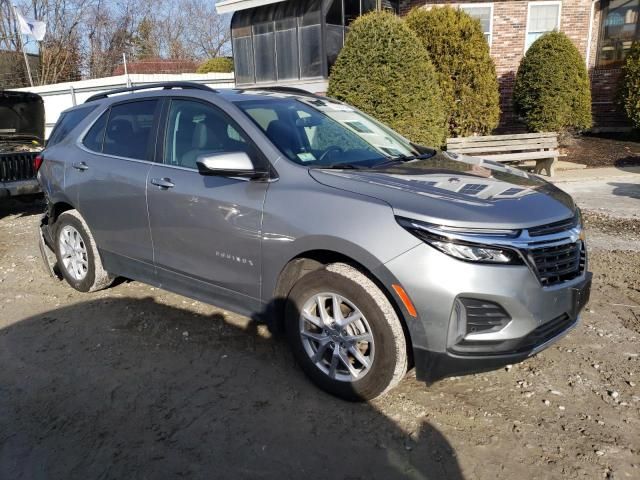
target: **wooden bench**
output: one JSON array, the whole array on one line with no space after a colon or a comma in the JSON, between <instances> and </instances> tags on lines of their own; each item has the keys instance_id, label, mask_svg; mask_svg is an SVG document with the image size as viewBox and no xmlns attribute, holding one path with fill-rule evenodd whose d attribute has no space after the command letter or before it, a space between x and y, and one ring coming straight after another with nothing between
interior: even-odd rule
<instances>
[{"instance_id":1,"label":"wooden bench","mask_svg":"<svg viewBox=\"0 0 640 480\"><path fill-rule=\"evenodd\" d=\"M499 162L518 163L529 160L536 160L534 172L539 174L546 170L548 176L553 176L556 162L559 156L557 134L552 132L534 133L507 135L479 136L452 138L447 139L447 151L474 156Z\"/></svg>"}]
</instances>

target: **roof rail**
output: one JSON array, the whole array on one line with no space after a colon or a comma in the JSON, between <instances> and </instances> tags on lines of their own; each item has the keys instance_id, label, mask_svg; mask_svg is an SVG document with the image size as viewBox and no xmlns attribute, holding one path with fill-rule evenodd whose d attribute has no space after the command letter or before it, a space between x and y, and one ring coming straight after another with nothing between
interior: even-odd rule
<instances>
[{"instance_id":1,"label":"roof rail","mask_svg":"<svg viewBox=\"0 0 640 480\"><path fill-rule=\"evenodd\" d=\"M318 96L310 92L303 89L293 87L281 86L268 86L264 87L251 87L244 90L258 90L275 92L296 94L308 96Z\"/></svg>"},{"instance_id":2,"label":"roof rail","mask_svg":"<svg viewBox=\"0 0 640 480\"><path fill-rule=\"evenodd\" d=\"M158 89L168 90L175 89L188 89L201 90L213 92L217 91L203 84L192 82L183 82L177 81L175 82L168 82L148 84L110 90L109 91L96 94L88 98L85 102L86 103L106 98L112 95L141 91L143 90Z\"/></svg>"}]
</instances>

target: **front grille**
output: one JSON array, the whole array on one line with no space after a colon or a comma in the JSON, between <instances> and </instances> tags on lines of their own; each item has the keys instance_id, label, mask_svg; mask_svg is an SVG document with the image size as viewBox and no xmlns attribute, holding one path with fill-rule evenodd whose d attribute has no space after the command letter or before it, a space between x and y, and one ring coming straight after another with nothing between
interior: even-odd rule
<instances>
[{"instance_id":1,"label":"front grille","mask_svg":"<svg viewBox=\"0 0 640 480\"><path fill-rule=\"evenodd\" d=\"M541 283L545 286L552 286L578 277L583 273L586 262L586 254L582 240L574 243L569 243L548 247L530 249L529 254L535 266L536 272Z\"/></svg>"},{"instance_id":2,"label":"front grille","mask_svg":"<svg viewBox=\"0 0 640 480\"><path fill-rule=\"evenodd\" d=\"M24 153L0 154L0 181L7 182L22 180L28 180L34 178L36 174L34 167L34 160L38 153L34 152L28 152Z\"/></svg>"},{"instance_id":3,"label":"front grille","mask_svg":"<svg viewBox=\"0 0 640 480\"><path fill-rule=\"evenodd\" d=\"M534 237L539 237L539 236L555 234L569 230L577 226L579 222L579 218L577 214L573 217L565 220L535 227L529 228L528 230L529 236Z\"/></svg>"}]
</instances>

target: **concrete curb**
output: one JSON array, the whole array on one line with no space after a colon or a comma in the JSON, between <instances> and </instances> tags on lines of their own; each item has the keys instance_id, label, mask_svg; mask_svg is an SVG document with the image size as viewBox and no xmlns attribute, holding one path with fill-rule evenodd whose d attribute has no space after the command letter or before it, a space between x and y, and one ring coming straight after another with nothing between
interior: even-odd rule
<instances>
[{"instance_id":1,"label":"concrete curb","mask_svg":"<svg viewBox=\"0 0 640 480\"><path fill-rule=\"evenodd\" d=\"M558 171L555 176L549 180L553 183L578 182L596 180L605 180L617 178L633 178L640 182L640 167L607 167L603 168L599 168L563 171Z\"/></svg>"}]
</instances>

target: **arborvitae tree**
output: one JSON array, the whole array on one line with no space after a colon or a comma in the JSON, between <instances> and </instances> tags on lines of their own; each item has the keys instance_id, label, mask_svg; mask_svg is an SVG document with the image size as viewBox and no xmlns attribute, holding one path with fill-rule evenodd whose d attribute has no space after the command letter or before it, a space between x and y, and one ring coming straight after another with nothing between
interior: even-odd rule
<instances>
[{"instance_id":1,"label":"arborvitae tree","mask_svg":"<svg viewBox=\"0 0 640 480\"><path fill-rule=\"evenodd\" d=\"M531 45L521 62L517 74L514 89L514 107L531 131L579 131L589 129L592 125L590 82L583 57L568 37L562 32L550 32L542 36Z\"/></svg>"},{"instance_id":2,"label":"arborvitae tree","mask_svg":"<svg viewBox=\"0 0 640 480\"><path fill-rule=\"evenodd\" d=\"M444 112L435 71L425 50L417 47L419 40L400 18L388 12L372 12L357 19L352 25L344 46L332 70L329 81L328 95L351 104L390 126L414 142L426 145L437 146L443 145L445 138Z\"/></svg>"},{"instance_id":3,"label":"arborvitae tree","mask_svg":"<svg viewBox=\"0 0 640 480\"><path fill-rule=\"evenodd\" d=\"M627 55L622 73L620 89L620 98L622 106L626 114L633 124L635 128L640 129L640 42L634 42L631 49Z\"/></svg>"},{"instance_id":4,"label":"arborvitae tree","mask_svg":"<svg viewBox=\"0 0 640 480\"><path fill-rule=\"evenodd\" d=\"M449 136L467 136L475 134L489 134L498 124L500 115L499 96L499 87L494 63L491 58L489 46L485 38L479 21L460 9L449 7L438 7L427 10L423 8L413 9L406 18L407 25L417 34L427 51L438 74L438 79L443 95Z\"/></svg>"}]
</instances>

